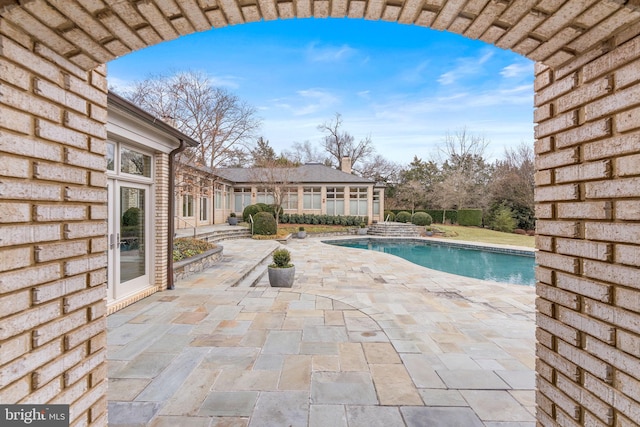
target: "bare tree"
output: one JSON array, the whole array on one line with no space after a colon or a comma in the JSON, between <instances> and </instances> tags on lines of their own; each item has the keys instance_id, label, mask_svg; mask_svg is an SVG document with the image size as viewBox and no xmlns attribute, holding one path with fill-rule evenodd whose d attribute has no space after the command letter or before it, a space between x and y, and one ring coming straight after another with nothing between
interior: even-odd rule
<instances>
[{"instance_id":1,"label":"bare tree","mask_svg":"<svg viewBox=\"0 0 640 427\"><path fill-rule=\"evenodd\" d=\"M166 121L187 135L200 142L199 146L188 150L182 157L183 161L196 163L213 168L224 166L238 158L238 151L249 152L261 123L256 114L256 110L233 94L222 88L214 87L209 77L204 73L191 71L177 73L171 76L154 76L136 83L133 90L127 96L130 100L161 119Z\"/></svg>"},{"instance_id":2,"label":"bare tree","mask_svg":"<svg viewBox=\"0 0 640 427\"><path fill-rule=\"evenodd\" d=\"M335 167L339 166L343 157L350 157L354 169L357 162L362 161L375 153L375 150L370 135L356 143L354 137L345 131L341 130L342 123L342 118L340 114L336 112L335 119L324 123L318 126L318 130L324 133L325 135L322 141L322 146L329 155L331 161L331 165Z\"/></svg>"},{"instance_id":3,"label":"bare tree","mask_svg":"<svg viewBox=\"0 0 640 427\"><path fill-rule=\"evenodd\" d=\"M297 184L294 179L295 175L295 168L291 167L283 167L283 163L276 160L264 162L263 167L251 169L251 180L259 184L259 191L262 190L267 194L271 196L276 221L279 225L280 214L284 211L284 205L290 201L290 197L295 197L297 201ZM295 195L291 194L295 188Z\"/></svg>"},{"instance_id":4,"label":"bare tree","mask_svg":"<svg viewBox=\"0 0 640 427\"><path fill-rule=\"evenodd\" d=\"M325 154L307 140L303 143L297 142L293 142L291 150L285 150L282 155L292 162L297 164L312 163L321 163L331 167L331 161Z\"/></svg>"},{"instance_id":5,"label":"bare tree","mask_svg":"<svg viewBox=\"0 0 640 427\"><path fill-rule=\"evenodd\" d=\"M455 205L457 209L464 208L485 208L488 202L488 196L485 189L490 180L493 167L484 159L484 154L489 143L485 138L469 134L465 128L452 135L447 133L440 148L440 152L447 156L442 165L442 172L443 180L438 190L441 205L446 205L445 201Z\"/></svg>"},{"instance_id":6,"label":"bare tree","mask_svg":"<svg viewBox=\"0 0 640 427\"><path fill-rule=\"evenodd\" d=\"M389 160L380 154L377 154L366 159L356 170L357 174L363 177L379 182L389 183L398 182L402 167L400 164Z\"/></svg>"}]
</instances>

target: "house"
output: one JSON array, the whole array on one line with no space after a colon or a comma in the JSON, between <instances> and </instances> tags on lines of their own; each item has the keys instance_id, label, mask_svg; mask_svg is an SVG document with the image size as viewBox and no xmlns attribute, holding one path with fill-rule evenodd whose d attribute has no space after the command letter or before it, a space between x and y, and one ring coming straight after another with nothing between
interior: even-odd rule
<instances>
[{"instance_id":1,"label":"house","mask_svg":"<svg viewBox=\"0 0 640 427\"><path fill-rule=\"evenodd\" d=\"M173 169L175 155L189 146L196 146L197 142L119 96L110 92L108 96L106 158L107 204L105 217L107 221L107 306L109 314L157 291L173 287L172 260L168 258L172 252L173 220L173 197L168 196L174 193Z\"/></svg>"},{"instance_id":2,"label":"house","mask_svg":"<svg viewBox=\"0 0 640 427\"><path fill-rule=\"evenodd\" d=\"M246 206L258 203L274 204L274 189L285 192L280 198L285 213L362 216L366 217L369 223L384 220L384 186L366 178L360 177L351 173L351 160L346 156L342 161L340 170L329 167L319 163L308 163L297 167L287 168L220 168L215 170L197 166L183 165L178 180L176 199L176 228L185 228L225 222L231 211L240 216Z\"/></svg>"}]
</instances>

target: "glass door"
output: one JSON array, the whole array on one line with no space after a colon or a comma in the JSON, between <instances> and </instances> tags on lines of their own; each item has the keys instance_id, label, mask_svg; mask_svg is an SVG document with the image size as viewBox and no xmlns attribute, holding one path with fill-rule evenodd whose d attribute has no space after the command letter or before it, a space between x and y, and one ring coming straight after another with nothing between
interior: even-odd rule
<instances>
[{"instance_id":1,"label":"glass door","mask_svg":"<svg viewBox=\"0 0 640 427\"><path fill-rule=\"evenodd\" d=\"M108 227L109 237L108 300L113 301L121 299L133 293L150 286L149 243L148 231L149 223L148 205L149 201L149 186L114 180L109 180L108 186L109 194L109 208L111 213Z\"/></svg>"}]
</instances>

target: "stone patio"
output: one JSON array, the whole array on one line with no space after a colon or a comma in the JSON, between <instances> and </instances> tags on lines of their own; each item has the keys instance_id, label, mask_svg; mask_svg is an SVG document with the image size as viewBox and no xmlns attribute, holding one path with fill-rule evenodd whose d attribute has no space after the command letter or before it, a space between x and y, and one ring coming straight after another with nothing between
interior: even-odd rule
<instances>
[{"instance_id":1,"label":"stone patio","mask_svg":"<svg viewBox=\"0 0 640 427\"><path fill-rule=\"evenodd\" d=\"M224 242L224 261L209 270L176 283L176 289L155 294L108 317L109 426L363 426L535 426L534 288L481 281L430 270L386 254L325 245L321 238L293 239L287 245L296 268L296 281L292 289L269 288L266 275L256 287L233 287L252 267L252 260L260 260L278 246L276 242L244 239Z\"/></svg>"}]
</instances>

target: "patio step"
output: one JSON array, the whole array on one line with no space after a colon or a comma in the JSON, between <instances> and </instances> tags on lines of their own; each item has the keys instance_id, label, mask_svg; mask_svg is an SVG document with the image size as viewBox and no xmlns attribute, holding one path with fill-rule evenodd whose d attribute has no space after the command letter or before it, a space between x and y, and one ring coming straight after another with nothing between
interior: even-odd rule
<instances>
[{"instance_id":1,"label":"patio step","mask_svg":"<svg viewBox=\"0 0 640 427\"><path fill-rule=\"evenodd\" d=\"M196 238L210 242L214 243L219 242L225 240L245 238L250 238L251 234L250 230L244 227L234 227L233 229L227 228L223 229L197 233Z\"/></svg>"},{"instance_id":2,"label":"patio step","mask_svg":"<svg viewBox=\"0 0 640 427\"><path fill-rule=\"evenodd\" d=\"M272 249L263 253L261 258L248 269L237 281L232 287L246 288L251 287L255 287L261 280L267 272L267 267L272 261L271 257L277 246L274 246Z\"/></svg>"},{"instance_id":3,"label":"patio step","mask_svg":"<svg viewBox=\"0 0 640 427\"><path fill-rule=\"evenodd\" d=\"M376 223L369 226L368 235L381 236L406 237L419 237L424 230L424 227L418 226L413 224L394 222L384 222L380 223Z\"/></svg>"}]
</instances>

